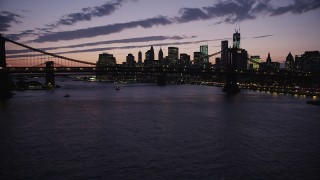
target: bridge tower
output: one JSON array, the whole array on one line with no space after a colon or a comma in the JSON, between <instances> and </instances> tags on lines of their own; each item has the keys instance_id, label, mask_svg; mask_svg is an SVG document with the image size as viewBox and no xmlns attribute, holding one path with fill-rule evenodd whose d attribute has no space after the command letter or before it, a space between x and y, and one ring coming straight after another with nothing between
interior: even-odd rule
<instances>
[{"instance_id":1,"label":"bridge tower","mask_svg":"<svg viewBox=\"0 0 320 180\"><path fill-rule=\"evenodd\" d=\"M6 61L5 44L6 40L0 33L0 100L4 100L9 98L12 97L12 94L10 90L9 79L9 75L6 68Z\"/></svg>"},{"instance_id":2,"label":"bridge tower","mask_svg":"<svg viewBox=\"0 0 320 180\"><path fill-rule=\"evenodd\" d=\"M55 83L54 68L54 62L52 61L47 61L46 64L46 70L45 68L46 74L46 79L45 81L46 87L50 89L55 88Z\"/></svg>"},{"instance_id":3,"label":"bridge tower","mask_svg":"<svg viewBox=\"0 0 320 180\"><path fill-rule=\"evenodd\" d=\"M5 45L5 41L6 41L4 37L0 34L0 69L5 69L6 67L6 60Z\"/></svg>"},{"instance_id":4,"label":"bridge tower","mask_svg":"<svg viewBox=\"0 0 320 180\"><path fill-rule=\"evenodd\" d=\"M167 78L166 73L162 73L158 75L157 78L157 85L160 86L166 86L167 82Z\"/></svg>"},{"instance_id":5,"label":"bridge tower","mask_svg":"<svg viewBox=\"0 0 320 180\"><path fill-rule=\"evenodd\" d=\"M238 54L238 50L240 50L236 47L232 48L229 48L227 51L228 59L227 57L226 72L226 83L224 89L223 87L223 92L225 92L229 94L235 94L240 92L240 90L238 86L236 70L237 68L237 58L239 58Z\"/></svg>"}]
</instances>

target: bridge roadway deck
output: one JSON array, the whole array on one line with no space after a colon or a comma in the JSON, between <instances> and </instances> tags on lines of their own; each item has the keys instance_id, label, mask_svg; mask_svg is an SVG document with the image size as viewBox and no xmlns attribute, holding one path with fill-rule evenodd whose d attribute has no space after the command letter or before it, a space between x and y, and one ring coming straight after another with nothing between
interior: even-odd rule
<instances>
[{"instance_id":1,"label":"bridge roadway deck","mask_svg":"<svg viewBox=\"0 0 320 180\"><path fill-rule=\"evenodd\" d=\"M55 73L65 73L63 74L72 73L82 73L86 72L90 73L113 74L154 74L188 74L192 75L209 74L221 74L221 75L225 74L225 70L221 69L207 69L196 67L127 67L115 66L112 66L103 68L89 67L57 67L50 69L48 69L44 67L13 67L7 68L8 72L13 74L28 73L45 73L48 71L52 71Z\"/></svg>"},{"instance_id":2,"label":"bridge roadway deck","mask_svg":"<svg viewBox=\"0 0 320 180\"><path fill-rule=\"evenodd\" d=\"M177 74L200 75L205 75L222 76L227 73L236 74L240 76L278 76L285 77L283 76L290 77L320 77L320 72L313 73L309 72L298 72L288 71L282 70L274 72L268 71L252 71L254 70L240 71L228 72L223 69L212 68L194 67L138 67L116 66L109 66L104 68L90 67L56 67L48 71L54 71L54 73L61 74L91 73L108 74L147 74L151 75L168 74ZM8 67L6 69L8 73L13 74L42 73L46 73L48 70L44 67Z\"/></svg>"}]
</instances>

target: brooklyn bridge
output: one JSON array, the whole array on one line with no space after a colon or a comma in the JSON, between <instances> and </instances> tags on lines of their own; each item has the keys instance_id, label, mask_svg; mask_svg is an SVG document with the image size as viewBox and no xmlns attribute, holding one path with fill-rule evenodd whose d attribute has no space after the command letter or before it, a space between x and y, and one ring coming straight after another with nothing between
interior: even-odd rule
<instances>
[{"instance_id":1,"label":"brooklyn bridge","mask_svg":"<svg viewBox=\"0 0 320 180\"><path fill-rule=\"evenodd\" d=\"M267 87L275 86L276 85L283 88L294 85L300 88L313 88L319 86L319 73L280 70L274 71L237 70L238 48L229 48L228 59L225 67L221 68L214 67L209 65L205 66L195 66L159 65L155 66L147 65L137 66L115 65L111 65L100 67L92 62L79 60L52 53L23 44L7 38L1 35L0 44L0 95L2 100L11 97L10 77L19 75L30 76L37 74L41 74L45 76L45 86L48 88L55 88L55 76L64 75L91 74L100 77L118 77L116 76L141 78L142 77L151 77L159 85L166 85L168 81L185 79L188 83L192 79L198 79L202 81L213 82L218 82L223 84L223 91L229 94L234 94L240 92L239 87L239 82L244 82L248 85L251 84L261 84ZM213 58L213 55L221 53L219 52L208 56L208 58ZM9 50L6 49L7 46L14 47Z\"/></svg>"}]
</instances>

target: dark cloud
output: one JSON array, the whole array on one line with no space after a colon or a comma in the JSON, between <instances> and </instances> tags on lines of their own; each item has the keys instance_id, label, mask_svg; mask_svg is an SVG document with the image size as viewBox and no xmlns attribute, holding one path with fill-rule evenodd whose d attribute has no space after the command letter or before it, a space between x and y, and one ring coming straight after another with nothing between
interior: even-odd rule
<instances>
[{"instance_id":1,"label":"dark cloud","mask_svg":"<svg viewBox=\"0 0 320 180\"><path fill-rule=\"evenodd\" d=\"M200 20L209 19L209 17L205 12L198 8L182 8L179 12L180 16L175 18L176 20L177 21L181 23L193 21Z\"/></svg>"},{"instance_id":2,"label":"dark cloud","mask_svg":"<svg viewBox=\"0 0 320 180\"><path fill-rule=\"evenodd\" d=\"M141 37L124 39L105 41L101 41L97 42L80 44L65 46L54 47L42 48L42 50L46 51L59 49L68 48L78 48L90 46L103 45L108 45L118 43L126 43L145 42L157 41L172 40L178 40L195 38L196 36L153 36L149 36L145 37ZM9 54L16 54L27 53L30 51L26 49L27 50L7 50L6 53Z\"/></svg>"},{"instance_id":3,"label":"dark cloud","mask_svg":"<svg viewBox=\"0 0 320 180\"><path fill-rule=\"evenodd\" d=\"M100 17L110 15L123 5L124 2L131 1L139 1L137 0L113 0L115 1L108 2L100 6L82 8L80 12L72 13L63 16L56 22L52 24L46 24L44 28L37 28L33 30L27 30L22 32L18 34L11 34L7 35L7 37L12 39L13 40L18 40L22 38L27 36L34 35L39 36L52 33L52 30L62 25L73 25L81 21L89 21L93 18L96 17ZM8 29L6 28L10 27L10 22L21 22L16 19L21 16L11 13L11 19L12 19L8 24L6 19L2 20L1 11L0 14L0 30L1 32L2 27ZM34 31L31 33L29 32Z\"/></svg>"},{"instance_id":4,"label":"dark cloud","mask_svg":"<svg viewBox=\"0 0 320 180\"><path fill-rule=\"evenodd\" d=\"M320 8L320 0L295 0L291 1L288 5L281 7L273 7L270 0L228 0L226 1L220 1L214 5L201 8L184 8L179 11L179 16L174 19L179 23L189 22L197 20L220 19L216 24L225 23L229 23L231 24L248 20L255 19L259 16L263 15L270 16L276 16L281 15L287 13L297 14L301 14L306 12Z\"/></svg>"},{"instance_id":5,"label":"dark cloud","mask_svg":"<svg viewBox=\"0 0 320 180\"><path fill-rule=\"evenodd\" d=\"M26 30L18 34L10 34L6 35L6 38L16 41L17 41L22 38L27 37L33 36L35 37L39 36L39 33L37 31L33 30Z\"/></svg>"},{"instance_id":6,"label":"dark cloud","mask_svg":"<svg viewBox=\"0 0 320 180\"><path fill-rule=\"evenodd\" d=\"M100 6L90 7L84 8L79 12L75 13L71 13L67 15L64 16L55 23L53 24L48 24L47 27L51 28L55 28L61 25L73 25L81 21L89 21L93 18L96 17L100 17L109 15L116 11L122 4L125 0L115 0L117 1L109 2L108 2Z\"/></svg>"},{"instance_id":7,"label":"dark cloud","mask_svg":"<svg viewBox=\"0 0 320 180\"><path fill-rule=\"evenodd\" d=\"M207 42L216 41L226 40L229 39L230 41L230 38L225 38L223 39L215 39L203 40L193 41L175 42L162 43L143 45L125 46L112 47L100 48L92 48L88 49L76 50L60 52L56 53L57 54L65 54L78 53L91 52L104 51L120 49L128 49L141 48L153 46L155 47L159 46L157 47L163 46L161 47L168 46L174 46L190 44L195 44Z\"/></svg>"},{"instance_id":8,"label":"dark cloud","mask_svg":"<svg viewBox=\"0 0 320 180\"><path fill-rule=\"evenodd\" d=\"M52 28L61 25L72 25L80 21L87 21L94 17L99 17L109 15L113 13L117 9L125 2L130 0L115 0L117 1L110 2L100 6L84 8L78 13L72 13L61 18L57 23L49 25L45 28L39 28L32 32L24 32L20 34L15 34L10 36L16 39L21 36L34 35L37 30L38 33L34 42L53 42L63 40L70 40L94 37L102 35L108 35L114 33L118 33L124 30L140 27L145 28L150 28L154 26L160 26L173 24L186 23L194 21L213 19L217 20L215 24L226 23L233 24L248 20L256 19L258 17L262 15L269 16L278 16L286 13L299 14L320 8L320 0L293 0L288 5L281 7L274 7L271 0L221 0L210 6L199 8L181 8L178 16L171 18L162 16L123 23L119 23L102 26L70 31L52 32Z\"/></svg>"},{"instance_id":9,"label":"dark cloud","mask_svg":"<svg viewBox=\"0 0 320 180\"><path fill-rule=\"evenodd\" d=\"M181 45L192 44L196 44L208 42L217 41L227 40L231 40L231 38L224 38L222 39L212 39L193 41L173 42L164 43L160 43L143 45L122 46L109 47L101 48L92 48L77 50L63 51L55 53L53 54L71 54L76 53L95 52L100 52L112 50L121 49L130 49L139 48L150 47L151 45L155 47L176 46ZM8 51L10 55L7 55L7 59L12 59L24 57L26 56L23 54L22 55L18 53L27 53L28 52L16 51L10 50L12 51ZM185 37L173 36L169 39L175 39L179 40ZM217 47L221 47L219 46L214 46ZM34 55L32 56L36 56L38 55ZM166 50L164 49L163 49L164 51Z\"/></svg>"},{"instance_id":10,"label":"dark cloud","mask_svg":"<svg viewBox=\"0 0 320 180\"><path fill-rule=\"evenodd\" d=\"M120 49L131 49L138 48L149 47L152 45L150 44L148 45L143 45L127 46L112 47L100 48L93 48L89 49L77 50L67 51L55 53L58 54L67 54L78 53L91 52L106 51ZM167 43L151 44L154 46L163 46L174 45L187 44L191 44L186 42L185 42L183 43Z\"/></svg>"},{"instance_id":11,"label":"dark cloud","mask_svg":"<svg viewBox=\"0 0 320 180\"><path fill-rule=\"evenodd\" d=\"M262 36L259 36L251 37L255 39L260 38L264 38L273 36L275 35L260 35Z\"/></svg>"},{"instance_id":12,"label":"dark cloud","mask_svg":"<svg viewBox=\"0 0 320 180\"><path fill-rule=\"evenodd\" d=\"M276 8L272 9L271 14L271 16L276 16L281 15L287 13L297 14L301 14L306 12L320 8L320 1L318 0L294 0L292 3L286 6Z\"/></svg>"},{"instance_id":13,"label":"dark cloud","mask_svg":"<svg viewBox=\"0 0 320 180\"><path fill-rule=\"evenodd\" d=\"M8 31L12 24L13 23L21 23L20 19L24 17L22 16L11 12L5 11L0 11L0 32L3 31L1 32L5 31Z\"/></svg>"},{"instance_id":14,"label":"dark cloud","mask_svg":"<svg viewBox=\"0 0 320 180\"><path fill-rule=\"evenodd\" d=\"M218 18L223 19L220 21L227 23L232 23L239 22L250 19L254 19L255 18L254 14L251 13L251 11L254 11L256 1L250 0L238 0L236 1L222 1L214 5L215 6L207 7L203 8L208 14L211 18Z\"/></svg>"},{"instance_id":15,"label":"dark cloud","mask_svg":"<svg viewBox=\"0 0 320 180\"><path fill-rule=\"evenodd\" d=\"M184 36L149 36L145 37L141 37L124 39L116 40L104 41L89 43L80 44L67 46L53 47L49 48L45 48L45 50L49 50L65 48L76 48L90 46L102 45L118 43L125 43L144 42L156 41L171 40L180 40L188 38L194 38L194 36L190 37Z\"/></svg>"},{"instance_id":16,"label":"dark cloud","mask_svg":"<svg viewBox=\"0 0 320 180\"><path fill-rule=\"evenodd\" d=\"M76 39L85 38L95 37L101 35L106 35L120 32L126 29L135 28L137 27L150 28L154 26L161 25L167 25L172 23L169 19L163 16L153 18L136 21L130 21L132 22L114 24L103 26L95 27L84 29L80 29L72 31L65 31L52 33L40 36L36 39L33 41L38 43L47 42L53 42L61 40L72 40Z\"/></svg>"},{"instance_id":17,"label":"dark cloud","mask_svg":"<svg viewBox=\"0 0 320 180\"><path fill-rule=\"evenodd\" d=\"M182 23L187 22L198 20L204 20L217 18L221 20L218 23L233 23L240 22L245 20L256 19L257 14L261 13L269 8L269 4L268 4L270 0L262 0L258 1L254 0L230 0L226 1L220 1L212 6L205 7L201 8L184 8L179 11L180 16L175 18L178 23Z\"/></svg>"}]
</instances>

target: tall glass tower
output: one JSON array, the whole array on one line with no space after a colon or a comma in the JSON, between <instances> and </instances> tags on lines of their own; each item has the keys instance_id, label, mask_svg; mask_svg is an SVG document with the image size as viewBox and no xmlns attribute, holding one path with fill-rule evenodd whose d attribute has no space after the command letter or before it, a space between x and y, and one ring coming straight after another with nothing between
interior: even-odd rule
<instances>
[{"instance_id":1,"label":"tall glass tower","mask_svg":"<svg viewBox=\"0 0 320 180\"><path fill-rule=\"evenodd\" d=\"M238 48L239 50L240 46L240 38L241 40L240 33L240 29L236 29L234 34L233 35L233 48Z\"/></svg>"},{"instance_id":2,"label":"tall glass tower","mask_svg":"<svg viewBox=\"0 0 320 180\"><path fill-rule=\"evenodd\" d=\"M208 45L204 45L200 46L200 52L202 53L203 61L204 63L208 63L209 62L208 53Z\"/></svg>"},{"instance_id":3,"label":"tall glass tower","mask_svg":"<svg viewBox=\"0 0 320 180\"><path fill-rule=\"evenodd\" d=\"M168 57L170 61L170 63L177 63L179 56L179 49L176 47L168 47Z\"/></svg>"}]
</instances>

